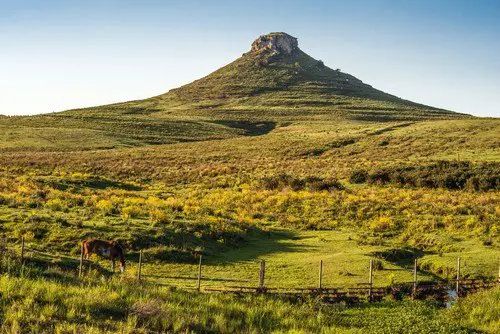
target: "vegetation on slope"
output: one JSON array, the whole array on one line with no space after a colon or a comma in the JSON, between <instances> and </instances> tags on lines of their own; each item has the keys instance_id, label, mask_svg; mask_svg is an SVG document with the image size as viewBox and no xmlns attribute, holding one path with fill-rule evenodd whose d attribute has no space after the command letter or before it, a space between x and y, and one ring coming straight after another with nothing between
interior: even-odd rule
<instances>
[{"instance_id":1,"label":"vegetation on slope","mask_svg":"<svg viewBox=\"0 0 500 334\"><path fill-rule=\"evenodd\" d=\"M440 161L440 162L425 166L415 166L395 167L376 170L370 173L364 170L356 170L351 173L350 180L353 183L362 183L367 182L373 184L381 184L394 183L403 186L435 188L458 189L466 189L480 191L496 190L500 189L500 176L498 172L500 169L500 163L490 163L472 164L469 162L456 162Z\"/></svg>"}]
</instances>

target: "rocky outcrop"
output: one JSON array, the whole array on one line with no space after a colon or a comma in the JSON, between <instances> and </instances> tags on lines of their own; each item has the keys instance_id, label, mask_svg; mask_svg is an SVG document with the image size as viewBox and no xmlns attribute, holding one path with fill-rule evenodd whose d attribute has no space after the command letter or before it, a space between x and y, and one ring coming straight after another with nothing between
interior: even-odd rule
<instances>
[{"instance_id":1,"label":"rocky outcrop","mask_svg":"<svg viewBox=\"0 0 500 334\"><path fill-rule=\"evenodd\" d=\"M265 64L270 63L277 58L282 55L289 55L298 50L299 50L297 38L282 32L275 32L277 33L272 33L261 36L253 42L251 48L251 52L257 57Z\"/></svg>"}]
</instances>

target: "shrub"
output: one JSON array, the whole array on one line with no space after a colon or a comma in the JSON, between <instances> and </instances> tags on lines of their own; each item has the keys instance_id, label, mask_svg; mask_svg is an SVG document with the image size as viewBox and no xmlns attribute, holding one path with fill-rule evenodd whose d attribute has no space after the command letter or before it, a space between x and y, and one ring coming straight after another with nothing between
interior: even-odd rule
<instances>
[{"instance_id":1,"label":"shrub","mask_svg":"<svg viewBox=\"0 0 500 334\"><path fill-rule=\"evenodd\" d=\"M394 230L396 227L396 225L392 218L393 217L381 216L371 221L369 225L370 229L371 229L376 232L386 232L384 231Z\"/></svg>"},{"instance_id":2,"label":"shrub","mask_svg":"<svg viewBox=\"0 0 500 334\"><path fill-rule=\"evenodd\" d=\"M261 180L261 184L262 188L269 190L274 190L280 188L282 188L288 186L291 182L291 178L289 175L285 174L278 174L280 175L275 175L263 177Z\"/></svg>"},{"instance_id":3,"label":"shrub","mask_svg":"<svg viewBox=\"0 0 500 334\"><path fill-rule=\"evenodd\" d=\"M384 270L384 266L382 261L378 259L374 259L373 262L373 270L377 271L382 270Z\"/></svg>"},{"instance_id":4,"label":"shrub","mask_svg":"<svg viewBox=\"0 0 500 334\"><path fill-rule=\"evenodd\" d=\"M363 170L356 170L352 172L350 176L350 183L355 184L365 183L367 181L368 173L367 171Z\"/></svg>"},{"instance_id":5,"label":"shrub","mask_svg":"<svg viewBox=\"0 0 500 334\"><path fill-rule=\"evenodd\" d=\"M171 209L173 211L182 212L183 210L183 203L179 200L173 197L169 197L165 202L165 205Z\"/></svg>"},{"instance_id":6,"label":"shrub","mask_svg":"<svg viewBox=\"0 0 500 334\"><path fill-rule=\"evenodd\" d=\"M125 218L137 218L143 215L143 212L141 208L133 205L128 206L124 207L121 210L122 216Z\"/></svg>"},{"instance_id":7,"label":"shrub","mask_svg":"<svg viewBox=\"0 0 500 334\"><path fill-rule=\"evenodd\" d=\"M110 215L114 213L115 213L115 207L113 203L109 200L101 200L96 204L96 208L101 211L102 214L103 212L103 215Z\"/></svg>"},{"instance_id":8,"label":"shrub","mask_svg":"<svg viewBox=\"0 0 500 334\"><path fill-rule=\"evenodd\" d=\"M152 209L150 212L150 217L154 222L164 224L169 223L173 220L172 219L171 213L164 210L158 209Z\"/></svg>"},{"instance_id":9,"label":"shrub","mask_svg":"<svg viewBox=\"0 0 500 334\"><path fill-rule=\"evenodd\" d=\"M408 166L387 168L376 170L369 174L367 178L368 183L377 184L385 184L390 182L405 186L432 188L444 188L452 190L465 189L476 191L484 191L500 189L500 176L498 172L500 169L500 163L495 162L489 163L484 163L475 165L469 162L458 162L440 161L440 162L424 166Z\"/></svg>"},{"instance_id":10,"label":"shrub","mask_svg":"<svg viewBox=\"0 0 500 334\"><path fill-rule=\"evenodd\" d=\"M324 179L316 177L309 177L304 180L307 185L308 189L312 191L322 191L326 190L327 191L336 190L341 190L344 188L340 182L337 179L333 178L328 178Z\"/></svg>"},{"instance_id":11,"label":"shrub","mask_svg":"<svg viewBox=\"0 0 500 334\"><path fill-rule=\"evenodd\" d=\"M66 202L63 200L59 198L55 198L47 201L45 205L48 208L53 211L66 211L68 210L68 206Z\"/></svg>"}]
</instances>

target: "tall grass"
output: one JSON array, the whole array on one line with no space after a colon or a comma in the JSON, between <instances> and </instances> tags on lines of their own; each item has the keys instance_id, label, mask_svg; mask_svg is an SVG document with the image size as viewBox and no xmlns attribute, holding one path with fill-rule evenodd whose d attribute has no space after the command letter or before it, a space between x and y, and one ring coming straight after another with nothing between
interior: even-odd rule
<instances>
[{"instance_id":1,"label":"tall grass","mask_svg":"<svg viewBox=\"0 0 500 334\"><path fill-rule=\"evenodd\" d=\"M339 305L321 305L312 300L293 302L286 299L262 296L239 296L224 294L208 294L176 290L166 287L135 283L125 279L115 278L108 280L89 279L84 282L54 280L41 278L23 278L4 274L0 276L0 315L2 333L92 333L111 332L134 333L165 332L183 333L187 332L248 333L288 332L307 333L360 333L368 331L372 333L468 333L480 329L494 334L499 320L498 307L499 288L466 298L450 310L440 309L436 303L423 301L387 302L350 307Z\"/></svg>"}]
</instances>

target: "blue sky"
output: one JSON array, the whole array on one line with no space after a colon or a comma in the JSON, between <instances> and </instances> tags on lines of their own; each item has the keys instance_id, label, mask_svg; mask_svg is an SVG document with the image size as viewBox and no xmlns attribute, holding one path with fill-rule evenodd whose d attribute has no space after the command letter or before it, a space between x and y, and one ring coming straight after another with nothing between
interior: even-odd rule
<instances>
[{"instance_id":1,"label":"blue sky","mask_svg":"<svg viewBox=\"0 0 500 334\"><path fill-rule=\"evenodd\" d=\"M12 115L41 113L136 99L157 95L201 77L230 62L248 50L252 41L260 35L273 31L284 31L298 38L302 50L329 66L351 74L379 89L409 100L474 115L500 117L500 0L390 1L386 0L344 1L259 1L188 1L96 1L56 1L0 0L0 114Z\"/></svg>"}]
</instances>

